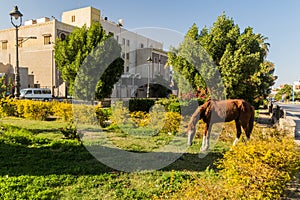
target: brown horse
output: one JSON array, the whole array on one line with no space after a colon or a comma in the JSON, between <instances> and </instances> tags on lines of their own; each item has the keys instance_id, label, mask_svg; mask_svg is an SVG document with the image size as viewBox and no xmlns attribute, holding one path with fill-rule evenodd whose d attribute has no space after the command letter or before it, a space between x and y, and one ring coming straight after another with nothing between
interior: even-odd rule
<instances>
[{"instance_id":1,"label":"brown horse","mask_svg":"<svg viewBox=\"0 0 300 200\"><path fill-rule=\"evenodd\" d=\"M248 140L250 139L250 135L252 131L254 122L254 108L251 104L246 101L242 99L228 99L230 100L217 101L209 100L205 103L197 108L193 114L188 124L187 130L188 136L188 145L192 145L192 142L195 135L196 127L198 121L202 119L206 123L203 140L202 144L201 151L206 151L209 147L209 143L210 133L213 123L224 122L229 122L235 120L236 128L237 133L236 138L233 144L234 146L238 141L242 133L241 128L242 126L246 134Z\"/></svg>"}]
</instances>

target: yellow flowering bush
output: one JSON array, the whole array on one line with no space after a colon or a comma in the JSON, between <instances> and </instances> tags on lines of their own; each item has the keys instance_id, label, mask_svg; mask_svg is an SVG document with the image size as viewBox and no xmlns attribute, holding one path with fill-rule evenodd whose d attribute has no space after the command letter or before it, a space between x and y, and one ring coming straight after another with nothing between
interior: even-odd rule
<instances>
[{"instance_id":1,"label":"yellow flowering bush","mask_svg":"<svg viewBox=\"0 0 300 200\"><path fill-rule=\"evenodd\" d=\"M219 171L206 174L200 177L195 177L191 180L187 180L180 191L172 194L167 194L173 199L238 199L236 200L245 199L279 199L282 195L285 187L290 180L294 177L296 172L300 169L300 157L299 150L294 141L294 139L284 135L279 136L281 137L274 137L270 136L266 137L257 137L246 144L242 142L239 143L224 154L224 157L215 163ZM274 133L277 131L269 131ZM164 196L161 197L163 200Z\"/></svg>"},{"instance_id":2,"label":"yellow flowering bush","mask_svg":"<svg viewBox=\"0 0 300 200\"><path fill-rule=\"evenodd\" d=\"M131 113L130 112L130 116L135 124L136 124L136 126L140 127L144 127L148 125L150 123L149 118L149 113L141 111L135 111Z\"/></svg>"},{"instance_id":3,"label":"yellow flowering bush","mask_svg":"<svg viewBox=\"0 0 300 200\"><path fill-rule=\"evenodd\" d=\"M51 101L52 107L52 109L53 115L60 118L64 121L68 121L72 120L73 116L73 109L72 104L64 102Z\"/></svg>"},{"instance_id":4,"label":"yellow flowering bush","mask_svg":"<svg viewBox=\"0 0 300 200\"><path fill-rule=\"evenodd\" d=\"M0 99L0 117L13 116L16 114L16 106L15 101L17 101L8 97L7 97L5 98Z\"/></svg>"}]
</instances>

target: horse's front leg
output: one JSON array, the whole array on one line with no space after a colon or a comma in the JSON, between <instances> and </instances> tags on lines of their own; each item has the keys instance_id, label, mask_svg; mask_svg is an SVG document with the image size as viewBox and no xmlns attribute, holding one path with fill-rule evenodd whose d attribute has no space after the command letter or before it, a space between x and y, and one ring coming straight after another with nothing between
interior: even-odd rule
<instances>
[{"instance_id":1,"label":"horse's front leg","mask_svg":"<svg viewBox=\"0 0 300 200\"><path fill-rule=\"evenodd\" d=\"M196 132L196 126L200 118L201 109L199 106L193 114L188 124L187 130L188 136L188 145L191 146Z\"/></svg>"},{"instance_id":2,"label":"horse's front leg","mask_svg":"<svg viewBox=\"0 0 300 200\"><path fill-rule=\"evenodd\" d=\"M206 124L205 128L202 142L201 151L206 151L208 150L210 145L209 146L210 141L208 140L210 140L210 136L211 126L208 125L210 124Z\"/></svg>"},{"instance_id":3,"label":"horse's front leg","mask_svg":"<svg viewBox=\"0 0 300 200\"><path fill-rule=\"evenodd\" d=\"M192 144L193 138L194 140L195 133L195 129L189 129L188 132L188 145L191 146Z\"/></svg>"}]
</instances>

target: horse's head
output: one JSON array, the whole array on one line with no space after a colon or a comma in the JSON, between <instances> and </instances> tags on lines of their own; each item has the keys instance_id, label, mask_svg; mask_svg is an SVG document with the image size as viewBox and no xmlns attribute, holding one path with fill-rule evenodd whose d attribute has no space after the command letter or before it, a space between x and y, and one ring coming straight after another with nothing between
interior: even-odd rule
<instances>
[{"instance_id":1,"label":"horse's head","mask_svg":"<svg viewBox=\"0 0 300 200\"><path fill-rule=\"evenodd\" d=\"M208 101L203 104L204 105L199 106L192 116L189 123L188 124L187 131L186 131L188 135L188 145L191 145L195 135L196 131L196 126L199 120L203 119L206 123L208 121L206 120L210 117L211 111L210 113L211 105L211 100Z\"/></svg>"}]
</instances>

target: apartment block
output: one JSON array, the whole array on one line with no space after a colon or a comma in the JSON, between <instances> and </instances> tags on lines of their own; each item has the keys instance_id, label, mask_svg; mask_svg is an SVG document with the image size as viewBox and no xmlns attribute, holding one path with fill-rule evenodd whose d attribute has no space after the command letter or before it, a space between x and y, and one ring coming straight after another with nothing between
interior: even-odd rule
<instances>
[{"instance_id":1,"label":"apartment block","mask_svg":"<svg viewBox=\"0 0 300 200\"><path fill-rule=\"evenodd\" d=\"M159 42L125 29L122 20L115 22L111 21L106 17L102 18L100 10L92 7L87 7L63 12L61 20L46 17L35 19L25 21L23 25L19 27L19 36L18 40L19 52L19 63L20 69L26 69L27 73L22 70L21 77L21 88L34 87L42 87L51 88L55 96L63 97L68 95L68 90L67 83L63 82L57 69L54 57L54 47L56 38L65 39L75 28L85 25L89 27L93 21L99 21L107 34L113 34L115 39L118 41L122 48L121 57L125 60L124 69L124 73L119 82L115 85L112 97L119 98L131 97L135 95L137 90L145 87L150 78L152 84L157 77L161 77L168 82L170 79L170 69L164 67L167 60L167 52L163 51L163 44ZM16 47L15 28L8 28L10 29L0 30L0 71L2 73L1 66L10 65L14 70L16 61ZM147 62L148 57L152 57L152 63ZM146 91L139 94L145 97Z\"/></svg>"}]
</instances>

